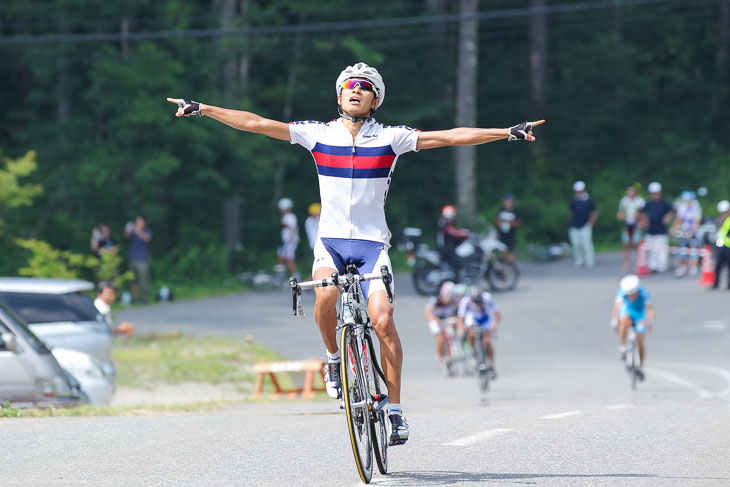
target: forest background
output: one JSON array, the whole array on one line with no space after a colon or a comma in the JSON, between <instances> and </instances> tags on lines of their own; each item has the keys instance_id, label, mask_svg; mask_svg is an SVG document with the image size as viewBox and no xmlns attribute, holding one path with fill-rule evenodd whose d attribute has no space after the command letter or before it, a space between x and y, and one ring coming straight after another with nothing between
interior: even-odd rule
<instances>
[{"instance_id":1,"label":"forest background","mask_svg":"<svg viewBox=\"0 0 730 487\"><path fill-rule=\"evenodd\" d=\"M329 120L337 117L334 80L345 66L361 60L380 69L387 83L387 99L376 117L382 123L435 131L462 124L502 128L526 120L547 119L534 144L500 142L477 147L471 153L441 148L400 157L385 207L394 241L405 226L423 227L427 243L432 240L441 206L454 202L464 209L462 222L476 229L494 218L505 192L514 193L523 221L519 244L566 241L572 182L583 179L600 212L593 236L600 245L618 243L617 203L628 184L661 181L670 200L686 189L709 188L702 202L706 215L713 215L716 201L730 197L730 143L727 136L730 95L730 0L489 0L376 0L351 4L326 0L124 0L18 0L0 4L0 153L6 162L0 177L0 275L15 275L28 264L29 250L18 239L38 239L59 250L88 254L92 226L103 220L111 225L113 237L124 246L123 225L141 213L154 231L152 270L158 280L177 281L215 279L273 263L279 240L278 198L292 197L303 237L298 254L309 258L303 227L308 205L319 200L316 172L310 154L299 146L236 131L207 118L178 120L166 97L184 97L215 105L248 110L276 120Z\"/></svg>"}]
</instances>

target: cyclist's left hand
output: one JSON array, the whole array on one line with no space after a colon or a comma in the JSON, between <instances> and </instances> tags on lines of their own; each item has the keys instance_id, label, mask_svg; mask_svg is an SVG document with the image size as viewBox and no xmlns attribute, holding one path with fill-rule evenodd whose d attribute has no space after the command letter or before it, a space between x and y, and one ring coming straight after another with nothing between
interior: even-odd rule
<instances>
[{"instance_id":1,"label":"cyclist's left hand","mask_svg":"<svg viewBox=\"0 0 730 487\"><path fill-rule=\"evenodd\" d=\"M535 126L541 125L545 123L545 120L540 120L538 121L528 122L526 121L520 124L510 127L509 132L508 141L522 140L533 141L535 140L532 131Z\"/></svg>"}]
</instances>

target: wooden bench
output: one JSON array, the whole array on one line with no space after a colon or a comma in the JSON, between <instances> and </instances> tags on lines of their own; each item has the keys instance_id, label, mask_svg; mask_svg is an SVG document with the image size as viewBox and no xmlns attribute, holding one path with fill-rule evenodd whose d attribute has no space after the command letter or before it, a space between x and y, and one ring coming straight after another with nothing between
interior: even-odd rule
<instances>
[{"instance_id":1,"label":"wooden bench","mask_svg":"<svg viewBox=\"0 0 730 487\"><path fill-rule=\"evenodd\" d=\"M261 362L254 365L254 372L258 374L253 398L258 398L262 397L265 377L269 377L275 389L271 396L273 398L277 398L283 394L289 397L295 397L299 395L306 398L313 396L315 391L325 391L324 382L324 368L325 362L317 359L310 359L299 361L267 362ZM276 375L280 373L293 374L304 373L304 381L302 387L295 387L288 389L283 389ZM315 375L319 375L321 379L321 386L315 386Z\"/></svg>"}]
</instances>

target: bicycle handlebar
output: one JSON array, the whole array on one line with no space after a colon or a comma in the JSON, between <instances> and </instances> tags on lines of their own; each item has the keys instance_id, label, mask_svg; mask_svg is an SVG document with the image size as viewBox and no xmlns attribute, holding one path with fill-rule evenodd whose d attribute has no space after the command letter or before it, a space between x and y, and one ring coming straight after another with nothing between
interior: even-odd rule
<instances>
[{"instance_id":1,"label":"bicycle handlebar","mask_svg":"<svg viewBox=\"0 0 730 487\"><path fill-rule=\"evenodd\" d=\"M292 277L289 282L292 293L292 307L294 316L298 316L302 318L305 316L303 311L300 297L302 290L311 289L322 287L336 286L340 288L353 283L356 281L360 282L381 279L385 285L386 292L389 304L393 302L393 295L390 286L392 282L392 276L389 271L387 266L381 266L380 272L374 272L361 275L354 272L349 272L343 275L333 273L331 277L327 279L298 282L296 278ZM351 268L348 267L348 271L354 270L354 266Z\"/></svg>"}]
</instances>

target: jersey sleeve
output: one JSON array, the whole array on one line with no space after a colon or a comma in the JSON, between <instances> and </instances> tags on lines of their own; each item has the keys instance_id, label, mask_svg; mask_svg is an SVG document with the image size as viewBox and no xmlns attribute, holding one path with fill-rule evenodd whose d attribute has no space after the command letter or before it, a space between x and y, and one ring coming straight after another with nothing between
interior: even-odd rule
<instances>
[{"instance_id":1,"label":"jersey sleeve","mask_svg":"<svg viewBox=\"0 0 730 487\"><path fill-rule=\"evenodd\" d=\"M491 294L485 292L483 295L484 300L487 304L490 309L495 312L499 311L493 298Z\"/></svg>"},{"instance_id":2,"label":"jersey sleeve","mask_svg":"<svg viewBox=\"0 0 730 487\"><path fill-rule=\"evenodd\" d=\"M651 303L651 298L646 288L642 286L640 289L640 293L643 300L645 304Z\"/></svg>"},{"instance_id":3,"label":"jersey sleeve","mask_svg":"<svg viewBox=\"0 0 730 487\"><path fill-rule=\"evenodd\" d=\"M315 146L320 135L325 129L327 125L325 123L316 121L299 121L289 123L290 141L291 144L298 144L311 151Z\"/></svg>"},{"instance_id":4,"label":"jersey sleeve","mask_svg":"<svg viewBox=\"0 0 730 487\"><path fill-rule=\"evenodd\" d=\"M417 152L418 137L421 131L405 126L398 126L396 127L388 127L387 130L391 131L392 137L391 146L396 155L400 155L412 151Z\"/></svg>"}]
</instances>

